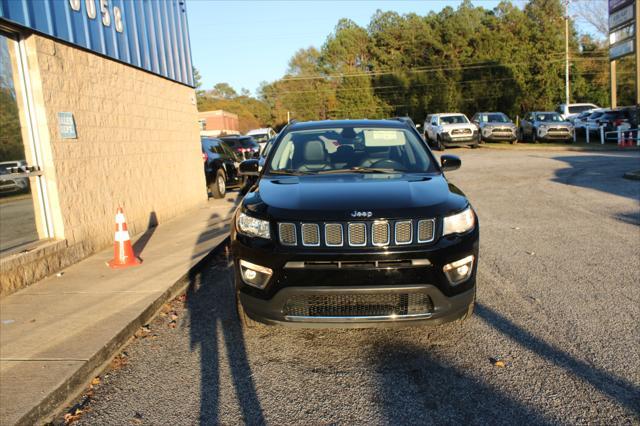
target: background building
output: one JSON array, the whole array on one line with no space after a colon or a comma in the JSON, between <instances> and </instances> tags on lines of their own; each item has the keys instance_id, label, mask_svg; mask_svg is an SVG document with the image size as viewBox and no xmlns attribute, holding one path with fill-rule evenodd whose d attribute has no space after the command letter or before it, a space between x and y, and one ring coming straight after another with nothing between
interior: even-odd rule
<instances>
[{"instance_id":1,"label":"background building","mask_svg":"<svg viewBox=\"0 0 640 426\"><path fill-rule=\"evenodd\" d=\"M0 265L2 272L0 295L8 294L112 244L115 209L124 206L130 232L134 234L195 207L207 199L203 173L185 2L177 0L100 1L96 0L0 0L0 124L2 131L0 146ZM27 181L27 188L14 188Z\"/></svg>"},{"instance_id":2,"label":"background building","mask_svg":"<svg viewBox=\"0 0 640 426\"><path fill-rule=\"evenodd\" d=\"M216 110L214 111L204 111L198 113L198 120L200 127L200 134L203 136L212 136L216 137L225 134L229 135L236 134L240 134L239 129L239 122L238 115L221 110Z\"/></svg>"}]
</instances>

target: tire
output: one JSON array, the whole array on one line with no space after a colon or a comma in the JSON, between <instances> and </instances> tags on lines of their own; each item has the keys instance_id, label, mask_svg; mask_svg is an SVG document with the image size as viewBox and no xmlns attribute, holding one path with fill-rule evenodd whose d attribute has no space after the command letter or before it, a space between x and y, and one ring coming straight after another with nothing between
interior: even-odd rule
<instances>
[{"instance_id":1,"label":"tire","mask_svg":"<svg viewBox=\"0 0 640 426\"><path fill-rule=\"evenodd\" d=\"M223 170L219 169L216 174L215 178L209 185L209 190L214 198L219 199L224 197L226 193L226 178Z\"/></svg>"},{"instance_id":2,"label":"tire","mask_svg":"<svg viewBox=\"0 0 640 426\"><path fill-rule=\"evenodd\" d=\"M250 318L246 313L243 308L238 296L236 292L236 305L238 318L243 328L250 329L254 329L262 326L262 324Z\"/></svg>"},{"instance_id":3,"label":"tire","mask_svg":"<svg viewBox=\"0 0 640 426\"><path fill-rule=\"evenodd\" d=\"M479 148L479 143L474 143L476 144L471 144L470 147L471 149L475 149Z\"/></svg>"},{"instance_id":4,"label":"tire","mask_svg":"<svg viewBox=\"0 0 640 426\"><path fill-rule=\"evenodd\" d=\"M439 135L437 136L436 145L436 149L439 151L443 151L445 150L445 146L444 145L441 141L441 139Z\"/></svg>"},{"instance_id":5,"label":"tire","mask_svg":"<svg viewBox=\"0 0 640 426\"><path fill-rule=\"evenodd\" d=\"M474 296L472 301L468 306L467 311L459 320L460 323L463 324L467 322L472 315L474 311L476 299L476 291L474 291Z\"/></svg>"}]
</instances>

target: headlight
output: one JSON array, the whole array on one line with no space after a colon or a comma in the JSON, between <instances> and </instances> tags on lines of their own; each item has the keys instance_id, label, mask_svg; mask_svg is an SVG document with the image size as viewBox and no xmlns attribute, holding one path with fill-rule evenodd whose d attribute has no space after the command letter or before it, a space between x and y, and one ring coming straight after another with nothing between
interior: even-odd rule
<instances>
[{"instance_id":1,"label":"headlight","mask_svg":"<svg viewBox=\"0 0 640 426\"><path fill-rule=\"evenodd\" d=\"M258 237L268 239L270 239L270 227L268 221L255 218L244 213L240 213L237 220L237 228L238 232L249 236Z\"/></svg>"},{"instance_id":2,"label":"headlight","mask_svg":"<svg viewBox=\"0 0 640 426\"><path fill-rule=\"evenodd\" d=\"M548 125L542 124L540 126L539 124L539 129L542 130L546 130L548 129Z\"/></svg>"},{"instance_id":3,"label":"headlight","mask_svg":"<svg viewBox=\"0 0 640 426\"><path fill-rule=\"evenodd\" d=\"M470 206L468 208L461 212L451 216L444 217L443 236L451 234L459 233L463 233L468 231L472 229L475 225L475 216Z\"/></svg>"}]
</instances>

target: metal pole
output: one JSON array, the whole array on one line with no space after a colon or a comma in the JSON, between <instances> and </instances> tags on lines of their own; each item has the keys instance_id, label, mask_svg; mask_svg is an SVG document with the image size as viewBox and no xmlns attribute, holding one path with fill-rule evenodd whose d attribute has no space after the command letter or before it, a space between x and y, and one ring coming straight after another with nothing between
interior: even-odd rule
<instances>
[{"instance_id":1,"label":"metal pole","mask_svg":"<svg viewBox=\"0 0 640 426\"><path fill-rule=\"evenodd\" d=\"M290 111L287 111L287 123L290 123Z\"/></svg>"},{"instance_id":2,"label":"metal pole","mask_svg":"<svg viewBox=\"0 0 640 426\"><path fill-rule=\"evenodd\" d=\"M589 143L590 135L590 128L588 124L587 125L585 128L586 130L586 143L589 144L590 142Z\"/></svg>"},{"instance_id":3,"label":"metal pole","mask_svg":"<svg viewBox=\"0 0 640 426\"><path fill-rule=\"evenodd\" d=\"M570 0L566 0L565 3L565 94L567 109L570 101L569 91L570 93L569 80L569 13L568 8Z\"/></svg>"},{"instance_id":4,"label":"metal pole","mask_svg":"<svg viewBox=\"0 0 640 426\"><path fill-rule=\"evenodd\" d=\"M638 34L638 25L640 22L640 0L635 0L635 47L636 69L636 78L635 76L636 84L636 105L640 107L640 34ZM640 112L636 111L639 116ZM637 124L640 125L640 123Z\"/></svg>"},{"instance_id":5,"label":"metal pole","mask_svg":"<svg viewBox=\"0 0 640 426\"><path fill-rule=\"evenodd\" d=\"M617 108L617 85L616 64L616 60L610 62L610 80L611 102L611 108Z\"/></svg>"},{"instance_id":6,"label":"metal pole","mask_svg":"<svg viewBox=\"0 0 640 426\"><path fill-rule=\"evenodd\" d=\"M604 126L601 125L599 129L600 130L600 134L601 144L603 144L605 143Z\"/></svg>"}]
</instances>

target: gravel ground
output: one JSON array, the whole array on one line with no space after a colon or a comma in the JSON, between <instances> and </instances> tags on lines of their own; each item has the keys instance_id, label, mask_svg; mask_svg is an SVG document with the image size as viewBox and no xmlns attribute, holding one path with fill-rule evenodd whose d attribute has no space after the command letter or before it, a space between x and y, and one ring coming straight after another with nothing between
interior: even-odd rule
<instances>
[{"instance_id":1,"label":"gravel ground","mask_svg":"<svg viewBox=\"0 0 640 426\"><path fill-rule=\"evenodd\" d=\"M448 177L468 194L479 214L482 230L477 312L466 324L448 324L437 328L341 330L296 330L268 327L243 332L235 318L229 260L222 251L203 270L191 277L187 295L172 302L125 350L82 403L78 424L423 424L427 423L502 424L640 424L640 182L622 179L623 172L639 167L639 153L522 152L485 150L451 150L463 158L463 167ZM499 358L505 366L494 365Z\"/></svg>"}]
</instances>

